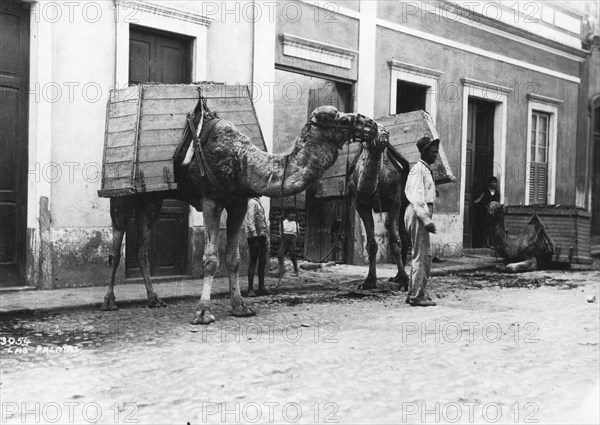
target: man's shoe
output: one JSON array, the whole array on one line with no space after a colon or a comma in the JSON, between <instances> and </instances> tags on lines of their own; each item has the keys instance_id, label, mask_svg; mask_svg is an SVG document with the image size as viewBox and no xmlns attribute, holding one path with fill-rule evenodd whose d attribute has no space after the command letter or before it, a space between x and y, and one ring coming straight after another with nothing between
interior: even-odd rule
<instances>
[{"instance_id":1,"label":"man's shoe","mask_svg":"<svg viewBox=\"0 0 600 425\"><path fill-rule=\"evenodd\" d=\"M412 300L408 303L412 306L417 306L424 307L434 306L438 305L434 302L430 300L424 299L420 299L418 300Z\"/></svg>"}]
</instances>

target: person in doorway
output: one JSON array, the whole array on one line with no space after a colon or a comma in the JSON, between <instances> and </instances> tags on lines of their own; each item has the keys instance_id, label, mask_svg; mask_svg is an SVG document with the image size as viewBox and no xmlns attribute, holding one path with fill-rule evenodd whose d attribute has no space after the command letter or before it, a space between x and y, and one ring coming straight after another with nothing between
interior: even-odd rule
<instances>
[{"instance_id":1,"label":"person in doorway","mask_svg":"<svg viewBox=\"0 0 600 425\"><path fill-rule=\"evenodd\" d=\"M265 269L267 262L267 255L269 243L269 229L266 217L265 211L258 198L249 198L246 216L246 229L249 252L250 256L248 270L248 291L247 295L251 297L259 295L267 295L271 294L265 289ZM254 293L254 275L258 263L258 290Z\"/></svg>"},{"instance_id":2,"label":"person in doorway","mask_svg":"<svg viewBox=\"0 0 600 425\"><path fill-rule=\"evenodd\" d=\"M479 229L481 233L483 242L488 248L493 248L490 241L486 217L487 207L492 202L500 202L500 195L497 186L498 182L496 176L490 176L487 181L488 185L486 189L482 193L473 203L479 206Z\"/></svg>"},{"instance_id":3,"label":"person in doorway","mask_svg":"<svg viewBox=\"0 0 600 425\"><path fill-rule=\"evenodd\" d=\"M405 192L409 203L405 215L405 224L412 243L412 257L410 281L406 302L413 306L420 306L424 307L436 305L427 294L426 287L431 271L432 256L430 238L430 233L436 233L436 226L432 220L433 206L436 196L435 183L429 166L435 162L439 149L439 139L433 140L426 136L417 141L417 146L422 158L412 167L407 180Z\"/></svg>"},{"instance_id":4,"label":"person in doorway","mask_svg":"<svg viewBox=\"0 0 600 425\"><path fill-rule=\"evenodd\" d=\"M298 276L299 272L296 257L296 248L298 233L298 225L296 221L296 215L293 209L289 208L285 210L285 219L283 220L279 253L278 258L280 273L280 278L285 273L284 257L288 252L293 265L294 270L293 275Z\"/></svg>"}]
</instances>

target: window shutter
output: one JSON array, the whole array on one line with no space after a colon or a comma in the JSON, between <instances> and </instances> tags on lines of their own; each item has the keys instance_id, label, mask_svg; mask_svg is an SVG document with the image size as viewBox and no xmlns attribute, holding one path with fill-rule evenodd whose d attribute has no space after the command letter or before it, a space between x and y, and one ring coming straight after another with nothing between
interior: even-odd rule
<instances>
[{"instance_id":1,"label":"window shutter","mask_svg":"<svg viewBox=\"0 0 600 425\"><path fill-rule=\"evenodd\" d=\"M529 200L530 204L547 204L547 163L536 162L531 164L530 170L529 193Z\"/></svg>"},{"instance_id":2,"label":"window shutter","mask_svg":"<svg viewBox=\"0 0 600 425\"><path fill-rule=\"evenodd\" d=\"M547 163L540 163L537 165L536 180L536 193L537 199L536 203L543 204L547 204Z\"/></svg>"},{"instance_id":3,"label":"window shutter","mask_svg":"<svg viewBox=\"0 0 600 425\"><path fill-rule=\"evenodd\" d=\"M532 162L531 164L530 162L529 177L529 204L535 204L536 195L535 191L536 185L536 164Z\"/></svg>"}]
</instances>

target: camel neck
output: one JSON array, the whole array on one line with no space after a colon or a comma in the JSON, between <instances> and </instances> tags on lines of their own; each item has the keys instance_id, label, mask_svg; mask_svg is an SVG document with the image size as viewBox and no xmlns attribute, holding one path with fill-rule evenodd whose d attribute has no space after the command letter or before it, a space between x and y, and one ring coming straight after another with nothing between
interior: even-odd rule
<instances>
[{"instance_id":1,"label":"camel neck","mask_svg":"<svg viewBox=\"0 0 600 425\"><path fill-rule=\"evenodd\" d=\"M382 161L382 151L372 152L365 148L362 153L359 166L361 169L357 183L357 192L363 195L371 195L375 194L379 180Z\"/></svg>"},{"instance_id":2,"label":"camel neck","mask_svg":"<svg viewBox=\"0 0 600 425\"><path fill-rule=\"evenodd\" d=\"M322 131L307 125L302 131L300 135L296 140L294 149L287 155L273 155L263 152L256 154L262 156L261 160L255 162L261 166L248 167L246 175L246 185L254 194L272 197L284 197L299 193L304 190L324 173L335 161L338 155L338 141L322 137Z\"/></svg>"}]
</instances>

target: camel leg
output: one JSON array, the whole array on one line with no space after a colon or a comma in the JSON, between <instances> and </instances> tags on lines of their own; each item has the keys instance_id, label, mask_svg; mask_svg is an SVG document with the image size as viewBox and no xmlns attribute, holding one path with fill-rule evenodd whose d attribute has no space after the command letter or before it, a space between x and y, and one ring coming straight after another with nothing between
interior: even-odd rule
<instances>
[{"instance_id":1,"label":"camel leg","mask_svg":"<svg viewBox=\"0 0 600 425\"><path fill-rule=\"evenodd\" d=\"M121 250L123 238L127 228L127 224L133 213L133 198L129 197L110 198L110 208L113 236L112 259L112 266L111 279L101 309L107 311L119 309L115 302L114 287L116 277L116 273L121 259Z\"/></svg>"},{"instance_id":2,"label":"camel leg","mask_svg":"<svg viewBox=\"0 0 600 425\"><path fill-rule=\"evenodd\" d=\"M387 227L392 252L398 271L396 276L388 280L399 284L399 290L403 291L407 291L409 278L405 271L403 259L402 255L403 247L399 232L399 206L395 206L389 211Z\"/></svg>"},{"instance_id":3,"label":"camel leg","mask_svg":"<svg viewBox=\"0 0 600 425\"><path fill-rule=\"evenodd\" d=\"M408 254L408 249L410 245L410 239L405 223L404 218L406 210L406 204L400 210L398 225L398 227L401 243L401 257L403 265L406 266L407 262Z\"/></svg>"},{"instance_id":4,"label":"camel leg","mask_svg":"<svg viewBox=\"0 0 600 425\"><path fill-rule=\"evenodd\" d=\"M201 299L198 308L191 323L197 324L208 325L216 320L210 311L211 307L211 293L213 280L219 265L219 260L218 251L220 218L224 207L219 206L211 199L205 198L202 202L202 206L205 229L205 240L203 260L204 275Z\"/></svg>"},{"instance_id":5,"label":"camel leg","mask_svg":"<svg viewBox=\"0 0 600 425\"><path fill-rule=\"evenodd\" d=\"M359 288L362 289L375 289L377 280L376 269L376 257L378 249L374 234L374 222L370 206L366 207L357 203L356 209L364 225L367 237L367 241L366 245L369 261L369 271L366 280Z\"/></svg>"},{"instance_id":6,"label":"camel leg","mask_svg":"<svg viewBox=\"0 0 600 425\"><path fill-rule=\"evenodd\" d=\"M256 314L253 310L246 306L240 292L239 271L240 262L239 245L239 236L241 232L241 228L247 209L246 205L242 204L227 208L227 237L226 262L230 287L230 300L232 308L232 315L238 317L248 317Z\"/></svg>"},{"instance_id":7,"label":"camel leg","mask_svg":"<svg viewBox=\"0 0 600 425\"><path fill-rule=\"evenodd\" d=\"M535 257L524 261L507 264L503 272L510 273L515 273L535 271L537 270L537 261Z\"/></svg>"},{"instance_id":8,"label":"camel leg","mask_svg":"<svg viewBox=\"0 0 600 425\"><path fill-rule=\"evenodd\" d=\"M136 225L138 248L138 262L140 266L148 299L148 308L162 307L166 307L167 304L162 301L155 292L152 285L149 270L148 251L151 238L151 233L152 227L158 217L162 206L163 200L159 198L151 198L149 197L140 199L136 206Z\"/></svg>"}]
</instances>

